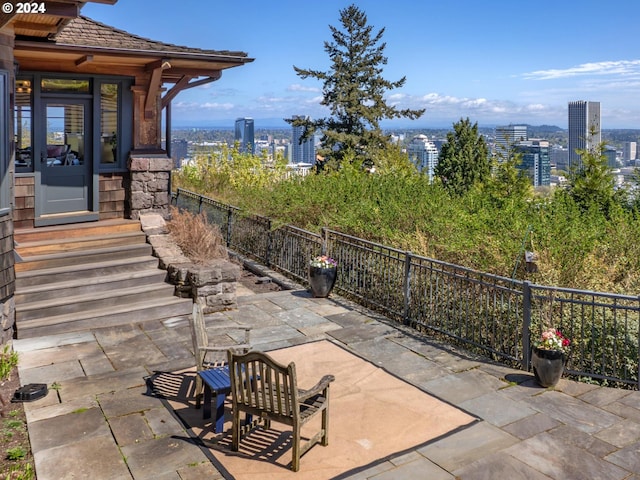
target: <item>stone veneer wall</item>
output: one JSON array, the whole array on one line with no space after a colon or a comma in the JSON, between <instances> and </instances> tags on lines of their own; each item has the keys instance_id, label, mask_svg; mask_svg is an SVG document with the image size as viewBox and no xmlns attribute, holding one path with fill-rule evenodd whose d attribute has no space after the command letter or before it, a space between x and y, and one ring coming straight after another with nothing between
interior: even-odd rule
<instances>
[{"instance_id":1,"label":"stone veneer wall","mask_svg":"<svg viewBox=\"0 0 640 480\"><path fill-rule=\"evenodd\" d=\"M140 219L143 230L147 236L148 242L152 245L154 254L160 261L160 267L167 270L169 279L176 287L175 295L185 298L192 298L203 305L205 313L209 313L237 308L237 299L236 288L240 275L240 267L226 259L215 259L204 265L196 264L190 261L175 242L168 230L163 217L159 214L141 214Z\"/></svg>"},{"instance_id":2,"label":"stone veneer wall","mask_svg":"<svg viewBox=\"0 0 640 480\"><path fill-rule=\"evenodd\" d=\"M132 154L129 159L128 166L131 176L127 193L131 212L131 219L139 219L142 213L158 213L164 218L169 218L170 192L170 177L173 166L173 160L165 155L146 155Z\"/></svg>"}]
</instances>

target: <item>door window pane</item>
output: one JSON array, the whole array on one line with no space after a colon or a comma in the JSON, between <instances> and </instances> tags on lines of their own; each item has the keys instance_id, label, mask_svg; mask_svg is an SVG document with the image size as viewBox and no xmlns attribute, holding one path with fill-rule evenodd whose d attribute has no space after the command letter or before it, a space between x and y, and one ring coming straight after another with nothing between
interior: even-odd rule
<instances>
[{"instance_id":1,"label":"door window pane","mask_svg":"<svg viewBox=\"0 0 640 480\"><path fill-rule=\"evenodd\" d=\"M118 93L118 83L102 83L100 88L101 108L101 152L100 161L102 164L109 163L118 163L120 150L118 139L118 106L119 102Z\"/></svg>"},{"instance_id":2,"label":"door window pane","mask_svg":"<svg viewBox=\"0 0 640 480\"><path fill-rule=\"evenodd\" d=\"M16 82L15 105L14 110L14 128L16 148L16 155L15 159L16 169L16 173L33 172L32 130L33 123L32 110L32 80L17 79Z\"/></svg>"},{"instance_id":3,"label":"door window pane","mask_svg":"<svg viewBox=\"0 0 640 480\"><path fill-rule=\"evenodd\" d=\"M82 104L49 104L46 108L46 166L51 167L60 167L82 165L84 161L85 151L84 108Z\"/></svg>"}]
</instances>

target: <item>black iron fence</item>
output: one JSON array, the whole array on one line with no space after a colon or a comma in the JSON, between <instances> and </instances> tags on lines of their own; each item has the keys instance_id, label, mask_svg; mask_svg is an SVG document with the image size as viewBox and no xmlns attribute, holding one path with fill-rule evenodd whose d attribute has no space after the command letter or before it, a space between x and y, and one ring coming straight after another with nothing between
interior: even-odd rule
<instances>
[{"instance_id":1,"label":"black iron fence","mask_svg":"<svg viewBox=\"0 0 640 480\"><path fill-rule=\"evenodd\" d=\"M444 338L495 359L523 369L529 370L531 346L530 332L539 333L543 326L554 326L573 342L566 371L577 377L585 377L611 385L638 388L640 384L640 297L545 286L480 272L452 264L424 257L327 229L319 235L291 226L273 226L269 218L247 214L239 209L180 188L173 195L173 204L194 213L204 212L211 223L218 225L225 236L228 247L306 285L309 258L324 252L338 261L338 278L335 288L339 293L383 314L390 319L424 332Z\"/></svg>"}]
</instances>

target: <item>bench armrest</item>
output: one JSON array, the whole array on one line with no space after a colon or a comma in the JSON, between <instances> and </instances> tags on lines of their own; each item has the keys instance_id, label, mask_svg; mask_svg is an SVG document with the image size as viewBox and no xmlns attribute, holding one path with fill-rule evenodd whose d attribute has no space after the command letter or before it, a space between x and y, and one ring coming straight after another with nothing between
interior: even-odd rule
<instances>
[{"instance_id":1,"label":"bench armrest","mask_svg":"<svg viewBox=\"0 0 640 480\"><path fill-rule=\"evenodd\" d=\"M336 379L333 375L324 375L321 379L316 385L307 390L298 390L298 398L300 402L302 402L315 395L321 394L328 388L330 383Z\"/></svg>"}]
</instances>

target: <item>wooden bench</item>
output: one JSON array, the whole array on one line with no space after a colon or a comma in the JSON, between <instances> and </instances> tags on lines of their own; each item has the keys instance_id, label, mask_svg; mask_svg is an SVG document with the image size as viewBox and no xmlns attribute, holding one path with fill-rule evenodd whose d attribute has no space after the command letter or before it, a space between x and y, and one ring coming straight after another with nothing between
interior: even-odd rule
<instances>
[{"instance_id":1,"label":"wooden bench","mask_svg":"<svg viewBox=\"0 0 640 480\"><path fill-rule=\"evenodd\" d=\"M328 443L329 385L334 379L334 375L326 375L313 387L307 390L298 389L295 364L291 363L287 366L278 363L265 353L256 351L243 354L235 354L231 349L228 353L228 361L231 389L231 406L233 414L232 435L232 450L238 451L241 437L244 432L240 417L241 412L263 420L265 428L269 428L271 420L292 427L292 471L298 471L300 467L300 457L314 445L319 442L325 447ZM321 429L307 441L301 444L301 427L319 414L321 414Z\"/></svg>"}]
</instances>

